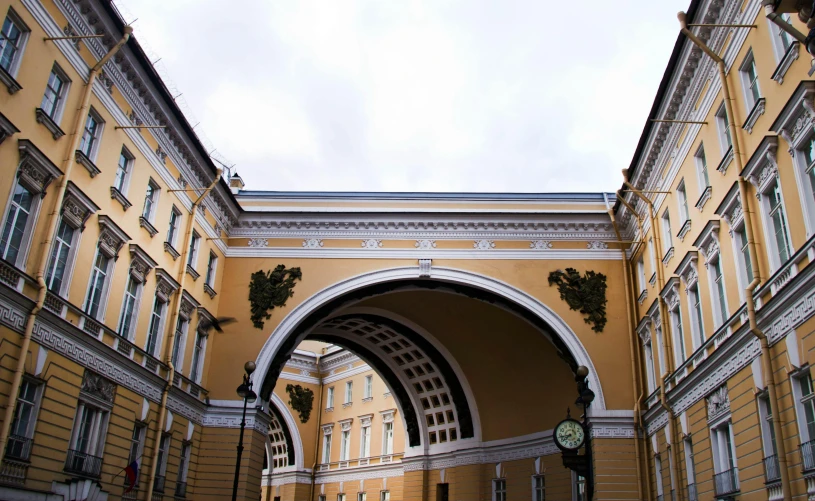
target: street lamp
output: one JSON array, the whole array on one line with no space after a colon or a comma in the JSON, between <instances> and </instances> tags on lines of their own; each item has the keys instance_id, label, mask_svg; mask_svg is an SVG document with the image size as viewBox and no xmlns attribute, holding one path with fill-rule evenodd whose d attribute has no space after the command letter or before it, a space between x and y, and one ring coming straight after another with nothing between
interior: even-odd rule
<instances>
[{"instance_id":1,"label":"street lamp","mask_svg":"<svg viewBox=\"0 0 815 501\"><path fill-rule=\"evenodd\" d=\"M237 393L244 401L243 411L240 426L240 431L239 442L237 448L237 456L235 473L233 487L232 500L237 501L237 492L241 459L243 448L243 438L246 421L245 420L247 405L249 403L254 403L257 399L257 395L252 389L253 384L250 377L256 368L256 364L251 361L247 361L244 367L246 373L243 377L243 383L237 389Z\"/></svg>"}]
</instances>

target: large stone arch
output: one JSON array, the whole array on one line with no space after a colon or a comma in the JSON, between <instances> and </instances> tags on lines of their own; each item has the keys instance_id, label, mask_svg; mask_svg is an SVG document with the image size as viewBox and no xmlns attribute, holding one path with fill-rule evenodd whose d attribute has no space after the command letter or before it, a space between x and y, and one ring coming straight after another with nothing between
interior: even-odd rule
<instances>
[{"instance_id":1,"label":"large stone arch","mask_svg":"<svg viewBox=\"0 0 815 501\"><path fill-rule=\"evenodd\" d=\"M296 422L288 407L281 397L273 392L270 397L269 402L269 411L272 423L278 422L280 427L280 432L284 437L285 444L287 449L288 465L283 471L298 471L303 470L304 466L303 448L302 439ZM269 469L272 470L272 459L275 454L272 450L272 441L267 435L266 446L266 452L269 459Z\"/></svg>"}]
</instances>

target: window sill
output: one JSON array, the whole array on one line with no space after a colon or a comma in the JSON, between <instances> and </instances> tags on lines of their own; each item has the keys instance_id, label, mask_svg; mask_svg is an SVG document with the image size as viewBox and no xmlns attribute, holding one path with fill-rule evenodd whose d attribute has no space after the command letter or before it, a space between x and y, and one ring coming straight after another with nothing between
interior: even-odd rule
<instances>
[{"instance_id":1,"label":"window sill","mask_svg":"<svg viewBox=\"0 0 815 501\"><path fill-rule=\"evenodd\" d=\"M742 127L745 131L746 130L750 135L759 117L764 114L766 106L766 99L762 97L756 101Z\"/></svg>"},{"instance_id":2,"label":"window sill","mask_svg":"<svg viewBox=\"0 0 815 501\"><path fill-rule=\"evenodd\" d=\"M36 116L36 121L46 127L52 135L55 140L57 140L66 134L59 126L44 110L40 108L36 108L35 112Z\"/></svg>"},{"instance_id":3,"label":"window sill","mask_svg":"<svg viewBox=\"0 0 815 501\"><path fill-rule=\"evenodd\" d=\"M690 230L691 228L691 220L687 219L682 226L678 234L677 235L680 240L680 241L684 241L684 239Z\"/></svg>"},{"instance_id":4,"label":"window sill","mask_svg":"<svg viewBox=\"0 0 815 501\"><path fill-rule=\"evenodd\" d=\"M85 167L88 171L92 179L101 172L99 168L95 165L85 153L80 150L75 150L75 157L76 161Z\"/></svg>"},{"instance_id":5,"label":"window sill","mask_svg":"<svg viewBox=\"0 0 815 501\"><path fill-rule=\"evenodd\" d=\"M727 169L732 161L734 156L732 146L725 152L725 153L721 161L716 170L722 174L722 175L726 175Z\"/></svg>"},{"instance_id":6,"label":"window sill","mask_svg":"<svg viewBox=\"0 0 815 501\"><path fill-rule=\"evenodd\" d=\"M708 185L705 189L697 202L696 201L695 207L701 212L708 201L711 197L712 191L712 187Z\"/></svg>"},{"instance_id":7,"label":"window sill","mask_svg":"<svg viewBox=\"0 0 815 501\"><path fill-rule=\"evenodd\" d=\"M139 221L139 225L143 228L149 233L152 239L158 232L158 231L144 216L140 216Z\"/></svg>"},{"instance_id":8,"label":"window sill","mask_svg":"<svg viewBox=\"0 0 815 501\"><path fill-rule=\"evenodd\" d=\"M0 114L0 144L2 144L5 139L20 131L10 120L1 113Z\"/></svg>"},{"instance_id":9,"label":"window sill","mask_svg":"<svg viewBox=\"0 0 815 501\"><path fill-rule=\"evenodd\" d=\"M169 254L170 254L174 261L180 256L180 254L170 243L165 241L164 244L164 250Z\"/></svg>"},{"instance_id":10,"label":"window sill","mask_svg":"<svg viewBox=\"0 0 815 501\"><path fill-rule=\"evenodd\" d=\"M188 264L186 267L186 273L188 273L193 279L195 282L200 276L200 275L192 266Z\"/></svg>"},{"instance_id":11,"label":"window sill","mask_svg":"<svg viewBox=\"0 0 815 501\"><path fill-rule=\"evenodd\" d=\"M115 187L111 186L110 191L111 199L115 200L121 204L124 211L126 211L133 205L127 199L121 192L120 190Z\"/></svg>"},{"instance_id":12,"label":"window sill","mask_svg":"<svg viewBox=\"0 0 815 501\"><path fill-rule=\"evenodd\" d=\"M673 246L666 251L666 252L662 260L663 264L667 267L669 262L670 262L674 255L675 250Z\"/></svg>"},{"instance_id":13,"label":"window sill","mask_svg":"<svg viewBox=\"0 0 815 501\"><path fill-rule=\"evenodd\" d=\"M217 294L217 292L208 284L204 284L204 292L208 294L212 300Z\"/></svg>"},{"instance_id":14,"label":"window sill","mask_svg":"<svg viewBox=\"0 0 815 501\"><path fill-rule=\"evenodd\" d=\"M353 402L343 403L343 409L345 409L351 407L353 404Z\"/></svg>"},{"instance_id":15,"label":"window sill","mask_svg":"<svg viewBox=\"0 0 815 501\"><path fill-rule=\"evenodd\" d=\"M793 62L799 58L800 48L800 43L794 40L790 45L778 65L771 77L772 79L780 84L782 84L786 73L791 66Z\"/></svg>"},{"instance_id":16,"label":"window sill","mask_svg":"<svg viewBox=\"0 0 815 501\"><path fill-rule=\"evenodd\" d=\"M334 408L332 407L327 407L325 410L325 412L333 412Z\"/></svg>"},{"instance_id":17,"label":"window sill","mask_svg":"<svg viewBox=\"0 0 815 501\"><path fill-rule=\"evenodd\" d=\"M373 399L373 397L367 397L363 399L362 402L365 403L371 402Z\"/></svg>"},{"instance_id":18,"label":"window sill","mask_svg":"<svg viewBox=\"0 0 815 501\"><path fill-rule=\"evenodd\" d=\"M648 293L647 289L643 289L643 290L639 296L638 298L638 302L641 306L643 304L646 299L648 295Z\"/></svg>"},{"instance_id":19,"label":"window sill","mask_svg":"<svg viewBox=\"0 0 815 501\"><path fill-rule=\"evenodd\" d=\"M655 286L656 282L656 273L654 272L650 278L649 281L649 283L652 287Z\"/></svg>"},{"instance_id":20,"label":"window sill","mask_svg":"<svg viewBox=\"0 0 815 501\"><path fill-rule=\"evenodd\" d=\"M0 67L0 79L6 86L8 90L9 94L14 94L23 88L4 68Z\"/></svg>"}]
</instances>

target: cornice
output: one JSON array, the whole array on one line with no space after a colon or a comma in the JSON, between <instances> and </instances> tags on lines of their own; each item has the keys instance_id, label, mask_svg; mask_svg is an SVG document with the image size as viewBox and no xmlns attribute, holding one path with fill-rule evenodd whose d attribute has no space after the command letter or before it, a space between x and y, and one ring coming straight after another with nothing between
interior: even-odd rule
<instances>
[{"instance_id":1,"label":"cornice","mask_svg":"<svg viewBox=\"0 0 815 501\"><path fill-rule=\"evenodd\" d=\"M618 249L495 249L484 250L476 249L449 249L379 248L375 250L359 248L327 248L279 247L229 247L224 256L229 257L280 258L355 259L468 259L491 260L622 260L622 255Z\"/></svg>"}]
</instances>

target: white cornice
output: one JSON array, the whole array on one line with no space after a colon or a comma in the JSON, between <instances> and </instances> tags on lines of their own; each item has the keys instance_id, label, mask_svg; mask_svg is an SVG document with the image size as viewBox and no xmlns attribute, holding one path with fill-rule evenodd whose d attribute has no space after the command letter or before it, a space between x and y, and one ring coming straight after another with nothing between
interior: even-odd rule
<instances>
[{"instance_id":1,"label":"white cornice","mask_svg":"<svg viewBox=\"0 0 815 501\"><path fill-rule=\"evenodd\" d=\"M605 249L593 249L589 250L577 249L491 249L487 251L464 249L416 249L380 248L373 252L369 249L353 248L324 248L270 247L229 247L225 253L226 257L276 258L359 259L467 259L490 260L622 260L622 255L619 250Z\"/></svg>"},{"instance_id":2,"label":"white cornice","mask_svg":"<svg viewBox=\"0 0 815 501\"><path fill-rule=\"evenodd\" d=\"M361 366L353 368L353 369L341 372L331 375L327 376L322 379L323 384L328 384L373 370L371 367L366 364Z\"/></svg>"}]
</instances>

